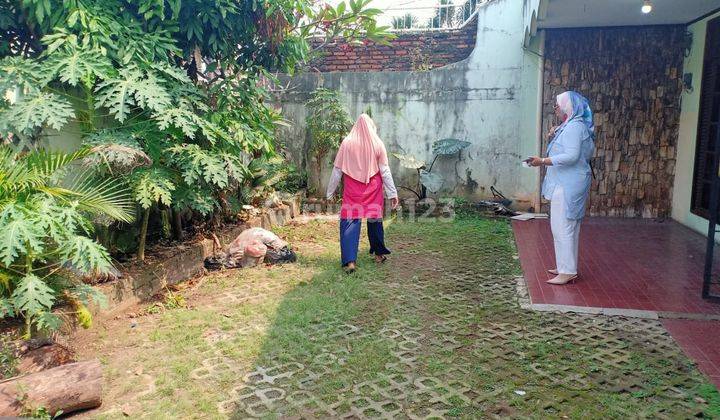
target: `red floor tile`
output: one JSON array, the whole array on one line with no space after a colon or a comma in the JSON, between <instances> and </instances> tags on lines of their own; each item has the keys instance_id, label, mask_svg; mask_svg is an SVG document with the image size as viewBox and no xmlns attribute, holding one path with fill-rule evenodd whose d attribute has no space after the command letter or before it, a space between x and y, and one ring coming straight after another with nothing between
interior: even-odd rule
<instances>
[{"instance_id":1,"label":"red floor tile","mask_svg":"<svg viewBox=\"0 0 720 420\"><path fill-rule=\"evenodd\" d=\"M697 363L699 370L705 374L716 386L720 387L720 337L717 333L720 328L720 321L707 321L666 319L662 321L664 326L687 355Z\"/></svg>"},{"instance_id":2,"label":"red floor tile","mask_svg":"<svg viewBox=\"0 0 720 420\"><path fill-rule=\"evenodd\" d=\"M513 227L519 252L520 260L528 285L528 290L533 303L577 305L585 306L712 314L720 314L720 304L708 302L701 298L702 279L705 245L705 237L673 221L660 222L638 219L586 218L582 225L579 263L581 279L575 284L564 286L551 286L544 282L552 277L546 270L554 267L554 249L548 220L513 221Z\"/></svg>"}]
</instances>

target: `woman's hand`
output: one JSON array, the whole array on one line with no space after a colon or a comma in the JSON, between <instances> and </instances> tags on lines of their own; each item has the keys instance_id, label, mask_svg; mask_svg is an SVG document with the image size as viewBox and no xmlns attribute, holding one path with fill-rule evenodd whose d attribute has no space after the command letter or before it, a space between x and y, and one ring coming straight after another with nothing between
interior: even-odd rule
<instances>
[{"instance_id":1,"label":"woman's hand","mask_svg":"<svg viewBox=\"0 0 720 420\"><path fill-rule=\"evenodd\" d=\"M534 156L529 158L525 161L531 166L536 167L542 166L544 163L544 159L536 156Z\"/></svg>"},{"instance_id":2,"label":"woman's hand","mask_svg":"<svg viewBox=\"0 0 720 420\"><path fill-rule=\"evenodd\" d=\"M399 199L398 197L394 197L390 199L391 207L393 210L397 208L399 204Z\"/></svg>"}]
</instances>

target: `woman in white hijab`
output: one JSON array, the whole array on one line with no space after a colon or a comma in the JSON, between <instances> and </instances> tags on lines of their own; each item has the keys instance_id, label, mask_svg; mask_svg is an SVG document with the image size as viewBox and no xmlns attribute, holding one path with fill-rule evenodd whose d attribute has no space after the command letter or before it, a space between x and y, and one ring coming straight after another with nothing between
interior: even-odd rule
<instances>
[{"instance_id":1,"label":"woman in white hijab","mask_svg":"<svg viewBox=\"0 0 720 420\"><path fill-rule=\"evenodd\" d=\"M592 177L590 161L594 152L594 129L592 113L587 100L577 92L568 91L556 97L555 114L563 121L561 125L550 132L551 141L547 150L547 157L532 157L526 161L533 166L547 166L547 172L543 184L542 192L544 197L551 201L551 228L553 236L556 260L556 267L547 271L556 276L546 282L555 285L563 285L575 281L578 277L578 249L580 224L584 214Z\"/></svg>"}]
</instances>

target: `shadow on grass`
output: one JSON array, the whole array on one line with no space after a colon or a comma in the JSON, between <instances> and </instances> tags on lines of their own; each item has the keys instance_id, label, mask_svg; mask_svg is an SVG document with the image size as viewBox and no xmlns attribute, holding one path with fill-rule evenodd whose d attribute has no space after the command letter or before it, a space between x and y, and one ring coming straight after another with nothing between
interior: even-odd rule
<instances>
[{"instance_id":1,"label":"shadow on grass","mask_svg":"<svg viewBox=\"0 0 720 420\"><path fill-rule=\"evenodd\" d=\"M349 275L342 271L339 261L339 244L335 238L330 248L314 256L300 255L298 264L314 267L317 271L310 281L300 283L285 294L275 310L272 323L267 330L251 373L245 377L242 384L231 391L231 399L220 408L235 418L296 414L308 410L324 412L328 416L327 407L336 404L353 385L376 377L391 359L391 342L378 334L380 328L386 321L393 296L374 294L368 284L380 284L387 275L388 265L375 263L368 253L366 229L364 224L361 239L357 271ZM298 237L290 240L301 241L307 238ZM342 411L343 407L336 406L333 411Z\"/></svg>"},{"instance_id":2,"label":"shadow on grass","mask_svg":"<svg viewBox=\"0 0 720 420\"><path fill-rule=\"evenodd\" d=\"M410 415L420 417L466 417L511 416L588 418L611 417L667 417L709 415L717 412L718 395L676 347L659 322L564 314L542 314L521 310L517 305L514 278L520 273L510 225L504 220L464 216L450 222L395 223L387 229L393 254L391 261L379 267L371 261L363 231L358 272L349 276L340 270L336 224L332 237L326 227L304 230L306 238L289 233L291 244L318 236L327 244L311 255L301 255L298 265L312 268L314 275L285 292L268 310L269 324L264 328L253 359L242 377L229 378L227 399L219 404L221 413L235 418L258 417L393 417Z\"/></svg>"}]
</instances>

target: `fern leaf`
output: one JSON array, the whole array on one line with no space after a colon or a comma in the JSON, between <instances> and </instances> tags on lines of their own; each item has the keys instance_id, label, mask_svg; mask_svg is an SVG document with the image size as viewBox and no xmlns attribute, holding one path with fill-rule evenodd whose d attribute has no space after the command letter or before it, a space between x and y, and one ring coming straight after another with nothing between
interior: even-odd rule
<instances>
[{"instance_id":1,"label":"fern leaf","mask_svg":"<svg viewBox=\"0 0 720 420\"><path fill-rule=\"evenodd\" d=\"M33 211L29 213L29 218L28 222L33 224L38 232L43 232L45 236L50 238L56 242L61 241L64 237L63 233L66 231L74 231L77 225L76 221L67 217L62 210L66 209L56 206L54 200L51 196L43 195L33 200L28 204L32 206ZM80 216L76 211L72 211L79 218Z\"/></svg>"},{"instance_id":2,"label":"fern leaf","mask_svg":"<svg viewBox=\"0 0 720 420\"><path fill-rule=\"evenodd\" d=\"M200 180L204 180L206 183L214 185L220 188L225 188L228 184L228 174L225 168L224 163L220 157L214 153L203 150L198 145L192 144L180 145L168 149L176 158L182 173L183 179L188 185L192 185L196 183Z\"/></svg>"},{"instance_id":3,"label":"fern leaf","mask_svg":"<svg viewBox=\"0 0 720 420\"><path fill-rule=\"evenodd\" d=\"M39 316L42 312L49 311L55 301L54 291L42 280L33 274L28 274L20 280L12 296L14 303L16 309L34 317Z\"/></svg>"},{"instance_id":4,"label":"fern leaf","mask_svg":"<svg viewBox=\"0 0 720 420\"><path fill-rule=\"evenodd\" d=\"M192 209L204 216L212 213L217 204L214 198L209 194L202 194L193 186L184 185L179 187L173 198L173 207L178 210Z\"/></svg>"},{"instance_id":5,"label":"fern leaf","mask_svg":"<svg viewBox=\"0 0 720 420\"><path fill-rule=\"evenodd\" d=\"M123 68L117 77L106 80L97 87L98 100L97 107L103 106L109 109L118 121L122 123L126 120L127 116L135 106L146 108L156 112L164 112L171 102L171 97L167 90L161 83L159 78L152 72L145 72L135 67Z\"/></svg>"},{"instance_id":6,"label":"fern leaf","mask_svg":"<svg viewBox=\"0 0 720 420\"><path fill-rule=\"evenodd\" d=\"M146 72L145 77L142 81L142 84L141 88L135 90L135 97L139 106L158 112L164 111L170 104L171 99L169 93L161 83L155 74L151 72Z\"/></svg>"},{"instance_id":7,"label":"fern leaf","mask_svg":"<svg viewBox=\"0 0 720 420\"><path fill-rule=\"evenodd\" d=\"M56 130L60 130L74 114L73 108L70 103L53 93L36 92L31 92L0 114L0 122L0 126L7 125L13 131L25 134L30 134L34 129L47 126Z\"/></svg>"},{"instance_id":8,"label":"fern leaf","mask_svg":"<svg viewBox=\"0 0 720 420\"><path fill-rule=\"evenodd\" d=\"M176 81L182 84L188 84L192 83L191 79L187 75L187 73L183 71L179 68L163 62L154 62L150 64L150 67L170 77Z\"/></svg>"}]
</instances>

